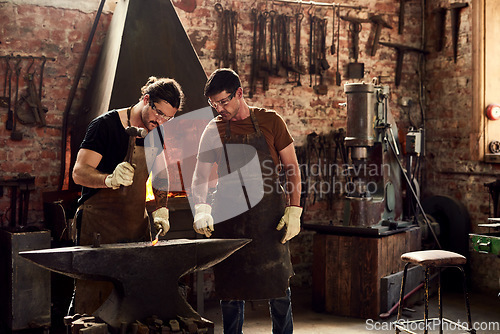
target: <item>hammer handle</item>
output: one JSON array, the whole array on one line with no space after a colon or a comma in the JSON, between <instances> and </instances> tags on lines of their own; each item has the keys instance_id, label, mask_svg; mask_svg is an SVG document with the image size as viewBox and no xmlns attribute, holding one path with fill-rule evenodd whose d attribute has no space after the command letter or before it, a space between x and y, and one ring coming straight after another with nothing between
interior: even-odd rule
<instances>
[{"instance_id":1,"label":"hammer handle","mask_svg":"<svg viewBox=\"0 0 500 334\"><path fill-rule=\"evenodd\" d=\"M130 136L129 139L129 141L127 153L124 161L131 163L132 163L132 159L135 146L136 137L132 136Z\"/></svg>"},{"instance_id":2,"label":"hammer handle","mask_svg":"<svg viewBox=\"0 0 500 334\"><path fill-rule=\"evenodd\" d=\"M399 16L398 23L398 34L402 34L404 29L405 11L405 2L408 0L400 0Z\"/></svg>"}]
</instances>

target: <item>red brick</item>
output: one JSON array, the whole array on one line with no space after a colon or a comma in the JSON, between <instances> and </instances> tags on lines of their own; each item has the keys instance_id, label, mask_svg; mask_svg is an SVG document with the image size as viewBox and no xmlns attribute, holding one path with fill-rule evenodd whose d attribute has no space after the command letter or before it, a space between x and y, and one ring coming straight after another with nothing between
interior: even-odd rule
<instances>
[{"instance_id":1,"label":"red brick","mask_svg":"<svg viewBox=\"0 0 500 334\"><path fill-rule=\"evenodd\" d=\"M32 163L24 162L12 162L8 164L2 162L2 170L7 171L9 171L17 174L18 173L32 173L33 171L33 167Z\"/></svg>"}]
</instances>

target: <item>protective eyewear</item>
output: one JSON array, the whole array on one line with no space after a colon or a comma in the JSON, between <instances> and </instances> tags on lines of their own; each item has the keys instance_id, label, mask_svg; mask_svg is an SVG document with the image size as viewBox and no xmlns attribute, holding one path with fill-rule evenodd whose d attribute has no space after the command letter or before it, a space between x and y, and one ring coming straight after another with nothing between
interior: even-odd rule
<instances>
[{"instance_id":1,"label":"protective eyewear","mask_svg":"<svg viewBox=\"0 0 500 334\"><path fill-rule=\"evenodd\" d=\"M153 101L150 101L150 105L156 116L160 117L162 120L167 121L168 121L175 117L173 116L169 116L165 114L160 110L156 107Z\"/></svg>"},{"instance_id":2,"label":"protective eyewear","mask_svg":"<svg viewBox=\"0 0 500 334\"><path fill-rule=\"evenodd\" d=\"M208 101L209 105L215 109L217 110L217 108L219 105L223 107L227 105L233 98L235 95L237 91L238 90L236 90L227 97L216 102L212 102L209 98Z\"/></svg>"}]
</instances>

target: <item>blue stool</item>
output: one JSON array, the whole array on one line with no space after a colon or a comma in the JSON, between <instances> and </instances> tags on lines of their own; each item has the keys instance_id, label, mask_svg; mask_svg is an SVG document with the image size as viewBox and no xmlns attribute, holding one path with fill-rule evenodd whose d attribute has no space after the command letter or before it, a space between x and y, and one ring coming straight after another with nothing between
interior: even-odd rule
<instances>
[{"instance_id":1,"label":"blue stool","mask_svg":"<svg viewBox=\"0 0 500 334\"><path fill-rule=\"evenodd\" d=\"M423 323L424 327L424 334L427 334L429 330L429 324L432 324L435 320L439 319L440 333L443 334L443 321L453 325L457 328L469 333L475 334L476 332L472 327L469 299L467 289L466 274L463 267L466 263L466 258L459 254L453 252L440 250L425 250L406 253L401 255L401 259L406 263L403 274L398 312L397 320L394 324L397 334L403 331L408 333L417 334L408 327L413 327L422 328L418 325ZM442 300L441 291L441 276L440 278L441 268L454 267L459 269L463 275L463 285L468 323L468 328L456 322L443 318ZM406 320L401 320L405 290L406 277L408 268L411 264L424 267L425 273L425 294L424 315L424 319L410 321ZM428 318L429 292L429 285L430 269L434 267L438 270L438 292L439 318Z\"/></svg>"}]
</instances>

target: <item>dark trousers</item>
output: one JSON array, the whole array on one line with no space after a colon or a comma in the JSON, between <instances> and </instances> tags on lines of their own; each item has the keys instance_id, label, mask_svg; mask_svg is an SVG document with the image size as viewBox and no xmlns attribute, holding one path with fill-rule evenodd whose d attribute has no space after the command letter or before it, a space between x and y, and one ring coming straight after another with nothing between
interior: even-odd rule
<instances>
[{"instance_id":1,"label":"dark trousers","mask_svg":"<svg viewBox=\"0 0 500 334\"><path fill-rule=\"evenodd\" d=\"M289 334L293 333L293 319L291 301L291 293L290 288L288 288L285 297L277 298L269 300L269 305L272 322L272 334ZM242 329L244 320L244 309L245 301L241 300L220 300L223 322L223 334L241 334L243 333Z\"/></svg>"}]
</instances>

